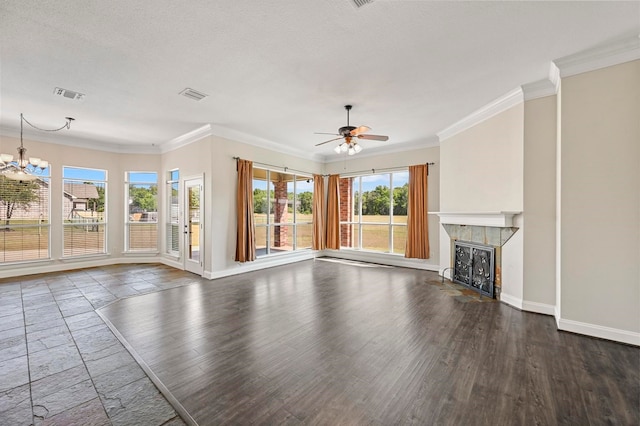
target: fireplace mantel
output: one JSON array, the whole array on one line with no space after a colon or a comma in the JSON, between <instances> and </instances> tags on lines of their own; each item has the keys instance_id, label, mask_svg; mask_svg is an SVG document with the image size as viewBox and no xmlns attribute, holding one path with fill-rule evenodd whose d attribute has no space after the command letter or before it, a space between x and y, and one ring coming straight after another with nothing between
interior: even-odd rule
<instances>
[{"instance_id":1,"label":"fireplace mantel","mask_svg":"<svg viewBox=\"0 0 640 426\"><path fill-rule=\"evenodd\" d=\"M507 211L502 211L500 212L441 212L437 213L440 218L440 223L443 224L467 225L497 227L513 227L513 217L523 212Z\"/></svg>"}]
</instances>

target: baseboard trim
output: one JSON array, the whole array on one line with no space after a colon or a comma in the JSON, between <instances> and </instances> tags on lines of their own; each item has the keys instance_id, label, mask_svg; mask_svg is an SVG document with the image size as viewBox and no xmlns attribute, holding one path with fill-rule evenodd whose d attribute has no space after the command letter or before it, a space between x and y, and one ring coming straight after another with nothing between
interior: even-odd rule
<instances>
[{"instance_id":1,"label":"baseboard trim","mask_svg":"<svg viewBox=\"0 0 640 426\"><path fill-rule=\"evenodd\" d=\"M160 257L160 262L165 265L177 269L184 270L184 266L183 263L177 260L170 258L162 257L161 259Z\"/></svg>"},{"instance_id":2,"label":"baseboard trim","mask_svg":"<svg viewBox=\"0 0 640 426\"><path fill-rule=\"evenodd\" d=\"M205 271L203 277L211 280L244 273L251 272L273 267L285 265L311 259L318 257L316 252L310 251L306 251L301 253L289 253L281 255L277 255L269 258L259 259L252 262L238 263L237 267L214 271Z\"/></svg>"},{"instance_id":3,"label":"baseboard trim","mask_svg":"<svg viewBox=\"0 0 640 426\"><path fill-rule=\"evenodd\" d=\"M379 264L389 266L394 266L439 272L440 266L435 264L427 263L430 260L408 259L401 256L381 253L376 253L363 251L349 250L334 250L326 249L319 253L319 257L325 256L349 260L365 262Z\"/></svg>"},{"instance_id":4,"label":"baseboard trim","mask_svg":"<svg viewBox=\"0 0 640 426\"><path fill-rule=\"evenodd\" d=\"M506 292L501 292L500 297L500 301L505 303L520 310L525 310L523 306L523 300L520 298L515 297L505 293Z\"/></svg>"},{"instance_id":5,"label":"baseboard trim","mask_svg":"<svg viewBox=\"0 0 640 426\"><path fill-rule=\"evenodd\" d=\"M107 256L95 256L76 258L68 258L52 261L45 261L39 266L36 262L28 264L15 264L13 269L0 270L0 278L6 278L37 274L58 272L120 264L147 263L165 263L165 259L158 256L142 256L138 257L130 256L116 258ZM28 267L28 271L25 271L25 267ZM182 267L177 268L182 270Z\"/></svg>"},{"instance_id":6,"label":"baseboard trim","mask_svg":"<svg viewBox=\"0 0 640 426\"><path fill-rule=\"evenodd\" d=\"M506 304L523 311L549 315L555 317L558 330L571 332L584 335L633 345L640 346L640 333L593 324L560 318L558 306L528 301L510 295L503 292L500 296L500 300Z\"/></svg>"},{"instance_id":7,"label":"baseboard trim","mask_svg":"<svg viewBox=\"0 0 640 426\"><path fill-rule=\"evenodd\" d=\"M542 303L523 300L522 303L522 310L535 313L548 315L555 316L555 305L544 304Z\"/></svg>"},{"instance_id":8,"label":"baseboard trim","mask_svg":"<svg viewBox=\"0 0 640 426\"><path fill-rule=\"evenodd\" d=\"M576 333L598 338L610 340L637 346L640 346L640 333L617 329L599 325L581 322L560 318L558 321L558 329L564 331Z\"/></svg>"}]
</instances>

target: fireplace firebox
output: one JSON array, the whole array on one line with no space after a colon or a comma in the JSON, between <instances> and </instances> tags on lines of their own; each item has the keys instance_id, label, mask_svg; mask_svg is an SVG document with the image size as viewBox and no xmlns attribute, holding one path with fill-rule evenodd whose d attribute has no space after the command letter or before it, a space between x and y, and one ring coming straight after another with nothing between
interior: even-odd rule
<instances>
[{"instance_id":1,"label":"fireplace firebox","mask_svg":"<svg viewBox=\"0 0 640 426\"><path fill-rule=\"evenodd\" d=\"M493 298L494 294L495 248L490 246L456 240L454 248L455 252L454 262L453 281L460 284L476 290L483 295Z\"/></svg>"}]
</instances>

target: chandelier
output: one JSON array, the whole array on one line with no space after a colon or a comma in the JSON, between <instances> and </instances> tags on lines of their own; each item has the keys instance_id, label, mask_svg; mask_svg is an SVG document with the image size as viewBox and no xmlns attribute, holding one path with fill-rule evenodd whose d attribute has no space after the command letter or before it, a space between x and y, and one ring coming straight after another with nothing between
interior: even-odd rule
<instances>
[{"instance_id":1,"label":"chandelier","mask_svg":"<svg viewBox=\"0 0 640 426\"><path fill-rule=\"evenodd\" d=\"M10 179L21 181L32 181L38 178L36 173L41 173L50 166L47 160L36 157L27 157L26 153L27 151L23 144L23 123L27 123L30 126L40 131L55 132L64 129L70 129L71 122L75 119L71 117L65 117L66 121L62 127L54 129L42 129L30 123L21 112L20 117L20 145L17 149L18 153L18 157L14 161L14 156L11 154L0 153L0 166L4 169L1 174Z\"/></svg>"}]
</instances>

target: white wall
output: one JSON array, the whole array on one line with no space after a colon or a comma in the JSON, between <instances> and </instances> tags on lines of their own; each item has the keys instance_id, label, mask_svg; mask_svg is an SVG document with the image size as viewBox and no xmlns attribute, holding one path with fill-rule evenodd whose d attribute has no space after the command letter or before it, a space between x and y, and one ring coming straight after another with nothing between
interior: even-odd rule
<instances>
[{"instance_id":1,"label":"white wall","mask_svg":"<svg viewBox=\"0 0 640 426\"><path fill-rule=\"evenodd\" d=\"M488 119L441 142L440 152L441 160L441 169L440 210L444 212L476 212L523 211L523 104L520 103Z\"/></svg>"},{"instance_id":2,"label":"white wall","mask_svg":"<svg viewBox=\"0 0 640 426\"><path fill-rule=\"evenodd\" d=\"M523 306L529 310L554 315L555 297L555 251L556 241L555 237L556 197L556 162L557 100L555 95L526 101L524 107L524 222L527 226L522 229L524 265L523 288Z\"/></svg>"},{"instance_id":3,"label":"white wall","mask_svg":"<svg viewBox=\"0 0 640 426\"><path fill-rule=\"evenodd\" d=\"M560 328L640 344L640 79L640 61L630 62L562 79L561 122L561 181L560 185L561 219L560 285L561 297L561 316L558 320Z\"/></svg>"},{"instance_id":4,"label":"white wall","mask_svg":"<svg viewBox=\"0 0 640 426\"><path fill-rule=\"evenodd\" d=\"M436 164L429 166L428 187L428 196L427 203L429 212L438 212L440 204L440 147L427 147L408 151L368 156L364 150L362 155L356 155L352 157L335 156L341 160L325 163L325 170L326 174L348 174L356 172L370 173L372 169L380 169L397 168L432 162ZM343 258L389 264L438 271L440 264L440 254L439 219L436 214L429 214L428 218L429 234L430 258L426 260L409 259L396 255L349 250L327 251L330 255Z\"/></svg>"}]
</instances>

